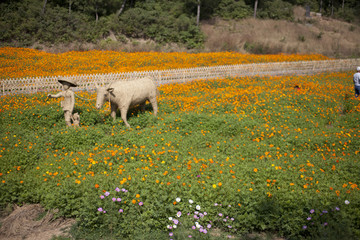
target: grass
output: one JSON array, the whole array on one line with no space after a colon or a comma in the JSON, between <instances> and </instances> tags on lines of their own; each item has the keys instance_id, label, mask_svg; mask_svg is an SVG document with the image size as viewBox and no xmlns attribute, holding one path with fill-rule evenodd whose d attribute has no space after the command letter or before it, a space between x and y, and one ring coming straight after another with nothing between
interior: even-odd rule
<instances>
[{"instance_id":1,"label":"grass","mask_svg":"<svg viewBox=\"0 0 360 240\"><path fill-rule=\"evenodd\" d=\"M159 115L155 118L148 109L144 112L136 108L129 113L129 124L134 127L128 130L121 121L112 122L108 108L97 111L93 102L87 102L77 99L75 111L80 113L82 127L78 129L66 128L58 100L48 101L45 94L8 96L0 98L1 109L0 178L0 205L5 206L9 203L40 203L48 209L59 209L58 216L75 217L79 224L74 227L73 234L77 239L101 238L106 239L134 239L138 238L167 239L187 239L189 235L196 239L213 239L216 233L221 233L221 237L231 236L242 239L251 239L251 232L268 232L291 239L329 239L333 236L340 238L360 237L359 164L359 101L352 96L351 73L330 73L313 76L251 77L166 85L160 87ZM90 93L79 93L82 97L91 98Z\"/></svg>"}]
</instances>

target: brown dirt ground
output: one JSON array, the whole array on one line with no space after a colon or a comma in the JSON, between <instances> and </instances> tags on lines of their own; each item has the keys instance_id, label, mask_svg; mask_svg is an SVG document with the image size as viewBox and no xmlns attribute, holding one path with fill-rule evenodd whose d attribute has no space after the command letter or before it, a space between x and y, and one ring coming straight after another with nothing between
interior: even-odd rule
<instances>
[{"instance_id":1,"label":"brown dirt ground","mask_svg":"<svg viewBox=\"0 0 360 240\"><path fill-rule=\"evenodd\" d=\"M68 232L71 226L75 223L75 219L68 219L60 218L54 219L54 215L56 212L56 210L51 210L46 212L39 204L29 204L21 207L17 206L14 206L13 210L10 214L6 214L4 210L0 215L0 240L49 240L56 236L61 236L65 237L69 236L67 232Z\"/></svg>"}]
</instances>

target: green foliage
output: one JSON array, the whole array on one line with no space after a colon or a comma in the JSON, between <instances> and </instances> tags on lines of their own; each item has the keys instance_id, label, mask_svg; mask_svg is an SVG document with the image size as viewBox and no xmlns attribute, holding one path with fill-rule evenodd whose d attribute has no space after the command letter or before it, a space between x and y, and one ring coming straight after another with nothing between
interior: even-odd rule
<instances>
[{"instance_id":1,"label":"green foliage","mask_svg":"<svg viewBox=\"0 0 360 240\"><path fill-rule=\"evenodd\" d=\"M264 4L263 8L261 8L259 12L259 16L263 18L278 19L292 20L293 14L293 5L287 2L280 0L274 0L270 1L266 1Z\"/></svg>"},{"instance_id":2,"label":"green foliage","mask_svg":"<svg viewBox=\"0 0 360 240\"><path fill-rule=\"evenodd\" d=\"M175 7L167 4L154 3L145 5L147 8L141 8L139 7L130 9L120 16L119 31L128 36L139 38L151 38L158 42L177 42L185 44L190 48L196 47L203 42L204 38L196 26L196 22L194 18L192 18L185 14L180 14L176 11L174 12L170 9ZM175 8L179 6L179 3ZM172 14L169 14L169 10Z\"/></svg>"},{"instance_id":3,"label":"green foliage","mask_svg":"<svg viewBox=\"0 0 360 240\"><path fill-rule=\"evenodd\" d=\"M0 37L1 45L24 46L30 46L38 42L42 44L49 45L62 43L83 42L99 43L111 34L123 39L135 37L156 40L159 44L173 42L182 44L189 48L201 49L204 42L204 36L196 24L198 1L194 0L148 1L127 1L120 15L119 12L124 0L115 0L111 1L97 0L87 1L83 0L71 1L48 1L44 9L44 0L21 0L19 1L6 1L0 4L0 24L1 32ZM226 19L240 19L252 16L255 1L249 0L200 0L200 19L204 20L219 17ZM292 20L292 7L298 5L310 5L312 11L318 11L319 4L313 1L297 0L271 0L267 1L259 1L258 10L258 16L264 18ZM338 2L334 1L334 13L331 9L330 4L324 3L322 13L327 16L343 19L350 22L357 22L360 7L358 0L345 1L344 10Z\"/></svg>"},{"instance_id":4,"label":"green foliage","mask_svg":"<svg viewBox=\"0 0 360 240\"><path fill-rule=\"evenodd\" d=\"M251 15L251 8L247 5L246 5L244 0L237 1L233 0L222 0L220 3L216 12L216 15L220 16L221 18L228 19L240 19L245 18Z\"/></svg>"},{"instance_id":5,"label":"green foliage","mask_svg":"<svg viewBox=\"0 0 360 240\"><path fill-rule=\"evenodd\" d=\"M227 235L240 236L253 232L273 232L290 239L331 239L336 236L343 239L357 239L360 235L360 202L358 186L360 166L357 159L359 142L358 138L359 112L355 109L359 101L346 95L316 91L341 85L349 89L349 73L336 75L329 74L309 76L304 82L298 83L301 89L311 86L317 86L305 93L293 89L295 77L287 77L281 82L269 77L240 78L223 81L207 81L208 89L218 89L218 95L210 96L194 87L177 95L178 102L163 99L159 104L159 115L155 118L148 110L132 109L129 114L129 122L134 129L127 129L119 118L114 123L110 116L78 101L76 111L81 115L81 128L65 128L62 112L56 104L43 105L35 103L47 97L42 93L33 96L18 96L8 97L10 102L26 101L26 108L0 111L0 207L13 203L40 203L48 209L60 209L57 215L78 218L78 224L73 231L73 236L78 239L167 239L172 232L174 239L183 239L191 235L196 239L225 239ZM216 106L223 93L222 89L236 88L237 81L252 89L248 94L249 101L235 113L234 102L241 103L243 95L228 99ZM208 96L192 110L182 110L181 99L190 96ZM216 236L199 232L198 224L209 232L217 228ZM347 111L339 111L342 104Z\"/></svg>"}]
</instances>

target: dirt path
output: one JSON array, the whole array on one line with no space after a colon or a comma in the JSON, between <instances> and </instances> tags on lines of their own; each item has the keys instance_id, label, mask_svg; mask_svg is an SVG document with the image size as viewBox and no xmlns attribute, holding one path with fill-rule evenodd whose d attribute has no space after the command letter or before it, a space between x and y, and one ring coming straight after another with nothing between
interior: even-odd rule
<instances>
[{"instance_id":1,"label":"dirt path","mask_svg":"<svg viewBox=\"0 0 360 240\"><path fill-rule=\"evenodd\" d=\"M25 205L21 207L15 206L11 214L6 216L0 215L0 240L49 240L56 236L68 236L68 232L71 226L75 223L75 219L65 219L63 218L53 219L54 215L57 211L50 211L46 212L40 205L36 204L29 205Z\"/></svg>"}]
</instances>

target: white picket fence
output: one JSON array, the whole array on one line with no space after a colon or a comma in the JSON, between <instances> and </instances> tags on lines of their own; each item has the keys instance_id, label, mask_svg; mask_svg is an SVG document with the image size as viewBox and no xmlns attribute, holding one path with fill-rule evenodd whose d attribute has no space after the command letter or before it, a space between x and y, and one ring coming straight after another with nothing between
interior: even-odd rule
<instances>
[{"instance_id":1,"label":"white picket fence","mask_svg":"<svg viewBox=\"0 0 360 240\"><path fill-rule=\"evenodd\" d=\"M116 73L81 75L66 76L78 82L79 87L73 88L76 91L89 91L94 89L95 83L103 85L116 81L128 81L147 76L152 78L156 81L158 85L170 83L182 83L195 80L206 79L213 79L231 77L254 76L262 76L269 75L273 76L280 75L292 75L313 74L323 72L337 72L342 71L355 70L356 66L360 66L360 59L341 59L339 60L305 61L293 62L258 63L252 64L226 65L222 66L204 67L151 71ZM1 88L1 95L30 93L34 93L44 91L49 92L61 89L61 85L57 81L57 75L50 77L43 77L12 79L6 79L0 80Z\"/></svg>"}]
</instances>

